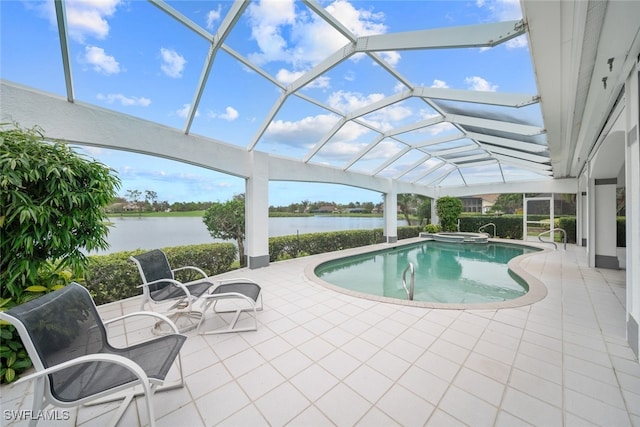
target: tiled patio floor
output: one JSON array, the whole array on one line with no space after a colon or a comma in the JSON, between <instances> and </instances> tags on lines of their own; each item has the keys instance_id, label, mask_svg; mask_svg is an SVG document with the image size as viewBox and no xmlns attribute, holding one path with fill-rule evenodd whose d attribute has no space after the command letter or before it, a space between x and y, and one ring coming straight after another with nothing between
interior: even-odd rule
<instances>
[{"instance_id":1,"label":"tiled patio floor","mask_svg":"<svg viewBox=\"0 0 640 427\"><path fill-rule=\"evenodd\" d=\"M569 245L566 250L544 252L528 258L523 266L547 285L548 297L530 306L496 310L449 310L418 308L354 298L328 289L307 279L303 271L314 256L275 263L266 268L231 272L228 276L250 277L263 285L265 310L258 313L259 331L203 337L191 333L182 353L187 387L155 395L156 418L159 426L463 426L564 426L640 426L640 365L625 340L625 272L587 268L584 248ZM107 420L113 404L71 410L69 421L43 422L39 425L102 426ZM27 425L7 420L6 410L30 409L30 386L2 387L3 425ZM120 426L134 426L146 424L142 401L130 406ZM139 309L137 300L100 307L106 318Z\"/></svg>"}]
</instances>

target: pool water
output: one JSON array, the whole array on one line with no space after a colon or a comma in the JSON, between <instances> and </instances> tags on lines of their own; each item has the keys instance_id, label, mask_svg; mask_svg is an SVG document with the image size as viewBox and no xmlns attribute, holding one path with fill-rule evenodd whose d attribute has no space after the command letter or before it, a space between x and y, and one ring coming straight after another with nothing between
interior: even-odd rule
<instances>
[{"instance_id":1,"label":"pool water","mask_svg":"<svg viewBox=\"0 0 640 427\"><path fill-rule=\"evenodd\" d=\"M315 272L318 277L331 284L362 293L406 300L407 296L402 285L402 273L410 261L415 266L415 281L414 300L441 303L478 303L504 301L520 297L527 293L528 287L524 281L510 271L507 264L514 257L528 253L539 251L539 249L520 245L490 242L485 244L448 243L429 241L415 244L343 258L326 262L316 267ZM407 271L407 288L410 281L410 273Z\"/></svg>"}]
</instances>

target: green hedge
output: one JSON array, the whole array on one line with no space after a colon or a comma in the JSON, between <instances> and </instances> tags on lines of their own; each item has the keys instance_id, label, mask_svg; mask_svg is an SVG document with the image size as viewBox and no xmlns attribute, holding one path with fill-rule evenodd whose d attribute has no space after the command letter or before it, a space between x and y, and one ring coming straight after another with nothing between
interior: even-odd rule
<instances>
[{"instance_id":1,"label":"green hedge","mask_svg":"<svg viewBox=\"0 0 640 427\"><path fill-rule=\"evenodd\" d=\"M145 252L145 250L135 250L137 251L119 252L107 255L95 255L89 257L89 267L84 278L84 284L90 292L97 305L120 300L141 294L141 289L137 287L141 284L140 276L135 264L129 260L130 256ZM232 263L236 260L237 248L231 243L214 243L208 244L163 248L172 267L176 268L189 265L201 268L209 275L216 275L230 270ZM187 281L193 278L186 272L176 272L176 280Z\"/></svg>"},{"instance_id":2,"label":"green hedge","mask_svg":"<svg viewBox=\"0 0 640 427\"><path fill-rule=\"evenodd\" d=\"M340 250L374 244L383 242L383 230L378 228L370 230L353 230L293 235L273 237L269 239L269 247L270 261L275 263L275 261ZM405 227L398 227L398 239L404 239L418 236L421 230L421 227L411 226Z\"/></svg>"}]
</instances>

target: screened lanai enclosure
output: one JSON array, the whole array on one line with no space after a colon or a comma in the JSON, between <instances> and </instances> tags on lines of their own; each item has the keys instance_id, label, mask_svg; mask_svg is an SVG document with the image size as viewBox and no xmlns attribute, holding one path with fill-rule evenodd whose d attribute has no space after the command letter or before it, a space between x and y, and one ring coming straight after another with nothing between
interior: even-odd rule
<instances>
[{"instance_id":1,"label":"screened lanai enclosure","mask_svg":"<svg viewBox=\"0 0 640 427\"><path fill-rule=\"evenodd\" d=\"M640 2L610 1L433 2L429 1L267 1L201 2L189 1L83 2L62 0L49 2L2 2L2 121L41 127L47 136L81 145L115 149L172 159L245 179L248 267L268 266L269 181L317 182L350 185L384 194L386 242L397 240L397 194L414 193L434 198L495 193L567 193L577 195L578 244L584 246L591 266L618 269L615 238L616 190L626 187L627 240L626 245L628 337L637 353L640 315L640 270L631 260L640 258L640 152L638 140L639 105Z\"/></svg>"}]
</instances>

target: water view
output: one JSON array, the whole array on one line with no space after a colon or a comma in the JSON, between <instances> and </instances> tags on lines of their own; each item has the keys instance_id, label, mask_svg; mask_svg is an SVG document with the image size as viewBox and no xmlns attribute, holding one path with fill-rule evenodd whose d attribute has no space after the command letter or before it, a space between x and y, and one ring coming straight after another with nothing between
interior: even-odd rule
<instances>
[{"instance_id":1,"label":"water view","mask_svg":"<svg viewBox=\"0 0 640 427\"><path fill-rule=\"evenodd\" d=\"M152 249L166 247L218 242L223 240L212 238L200 217L143 217L137 218L127 217L120 218L114 217L109 219L113 223L107 240L111 247L106 251L93 252L90 254L102 254L139 249ZM384 224L384 219L380 217L352 217L315 216L311 217L279 217L269 218L269 233L271 237L278 236L342 230L383 228ZM406 226L406 220L398 220L398 226Z\"/></svg>"}]
</instances>

